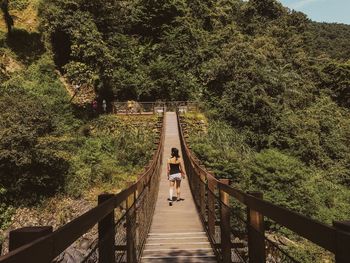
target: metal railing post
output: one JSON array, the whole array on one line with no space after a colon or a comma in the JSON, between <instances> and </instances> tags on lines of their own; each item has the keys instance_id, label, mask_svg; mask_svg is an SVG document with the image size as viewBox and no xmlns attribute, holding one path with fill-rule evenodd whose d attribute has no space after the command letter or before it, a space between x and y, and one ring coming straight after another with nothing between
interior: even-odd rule
<instances>
[{"instance_id":1,"label":"metal railing post","mask_svg":"<svg viewBox=\"0 0 350 263\"><path fill-rule=\"evenodd\" d=\"M333 224L337 231L336 242L336 246L335 259L336 263L347 263L349 262L350 254L349 250L350 234L350 221L334 221Z\"/></svg>"},{"instance_id":2,"label":"metal railing post","mask_svg":"<svg viewBox=\"0 0 350 263\"><path fill-rule=\"evenodd\" d=\"M220 191L220 220L221 240L221 244L222 262L225 263L230 263L232 262L231 257L231 236L230 217L230 213L229 206L230 208L229 198L229 194L224 191L219 187ZM227 179L221 179L220 182L222 184L229 185L229 180Z\"/></svg>"},{"instance_id":3,"label":"metal railing post","mask_svg":"<svg viewBox=\"0 0 350 263\"><path fill-rule=\"evenodd\" d=\"M114 210L98 223L98 234L99 240L98 238L99 263L107 263L115 261L115 225ZM115 196L112 194L102 194L98 196L98 205L99 205Z\"/></svg>"},{"instance_id":4,"label":"metal railing post","mask_svg":"<svg viewBox=\"0 0 350 263\"><path fill-rule=\"evenodd\" d=\"M248 207L247 208L247 221L248 243L248 254L250 263L265 263L266 261L265 240L264 235L265 237L264 217L262 214ZM263 194L259 192L248 192L248 194L260 199L263 199Z\"/></svg>"}]
</instances>

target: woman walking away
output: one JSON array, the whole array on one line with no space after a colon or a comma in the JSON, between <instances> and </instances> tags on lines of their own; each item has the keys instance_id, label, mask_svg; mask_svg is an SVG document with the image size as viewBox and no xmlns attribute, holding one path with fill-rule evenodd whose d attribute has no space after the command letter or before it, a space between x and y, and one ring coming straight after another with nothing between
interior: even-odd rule
<instances>
[{"instance_id":1,"label":"woman walking away","mask_svg":"<svg viewBox=\"0 0 350 263\"><path fill-rule=\"evenodd\" d=\"M178 149L176 148L172 148L171 151L171 158L168 160L167 165L167 174L170 185L169 194L169 205L172 206L173 198L173 192L174 184L176 187L176 191L177 197L176 201L181 201L185 200L180 197L180 192L181 180L185 178L185 174L181 158L180 158Z\"/></svg>"}]
</instances>

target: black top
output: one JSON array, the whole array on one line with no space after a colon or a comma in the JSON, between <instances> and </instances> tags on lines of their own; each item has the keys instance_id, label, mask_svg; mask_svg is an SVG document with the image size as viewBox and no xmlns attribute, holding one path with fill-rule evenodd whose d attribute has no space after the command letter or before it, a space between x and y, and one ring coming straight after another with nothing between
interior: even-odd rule
<instances>
[{"instance_id":1,"label":"black top","mask_svg":"<svg viewBox=\"0 0 350 263\"><path fill-rule=\"evenodd\" d=\"M180 163L173 164L175 163L170 163L170 175L180 173Z\"/></svg>"}]
</instances>

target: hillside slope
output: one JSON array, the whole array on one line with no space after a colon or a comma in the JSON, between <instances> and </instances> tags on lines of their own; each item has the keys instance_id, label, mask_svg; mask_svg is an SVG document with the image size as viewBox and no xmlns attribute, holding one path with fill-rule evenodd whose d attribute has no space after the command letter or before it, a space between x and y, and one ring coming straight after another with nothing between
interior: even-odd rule
<instances>
[{"instance_id":1,"label":"hillside slope","mask_svg":"<svg viewBox=\"0 0 350 263\"><path fill-rule=\"evenodd\" d=\"M310 24L310 32L313 39L312 44L313 50L315 55L319 55L323 53L328 54L331 58L336 59L341 61L345 61L350 59L350 50L349 46L350 42L350 25L341 24L319 23L314 22Z\"/></svg>"},{"instance_id":2,"label":"hillside slope","mask_svg":"<svg viewBox=\"0 0 350 263\"><path fill-rule=\"evenodd\" d=\"M78 216L94 205L98 194L105 191L116 192L125 187L126 183L135 179L135 175L140 173L151 158L154 145L156 117L152 116L145 117L125 118L98 114L92 110L89 97L82 103L72 103L71 96L67 91L72 86L69 80L63 78L57 69L49 43L44 40L42 34L39 30L38 1L26 1L11 1L10 14L14 16L15 26L9 36L1 19L0 29L0 199L0 245L8 236L8 231L14 228L37 224L59 226ZM83 98L90 96L95 99L94 88L85 86L81 88ZM7 246L3 245L4 252Z\"/></svg>"},{"instance_id":3,"label":"hillside slope","mask_svg":"<svg viewBox=\"0 0 350 263\"><path fill-rule=\"evenodd\" d=\"M14 21L15 27L18 29L24 29L30 32L35 32L38 30L39 20L37 15L39 2L41 0L9 0L9 11ZM4 19L0 19L0 31L6 32L7 28Z\"/></svg>"}]
</instances>

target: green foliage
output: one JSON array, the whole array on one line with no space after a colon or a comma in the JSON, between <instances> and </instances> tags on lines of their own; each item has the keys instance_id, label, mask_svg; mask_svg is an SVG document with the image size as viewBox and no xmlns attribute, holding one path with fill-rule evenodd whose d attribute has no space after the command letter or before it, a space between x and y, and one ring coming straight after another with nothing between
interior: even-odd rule
<instances>
[{"instance_id":1,"label":"green foliage","mask_svg":"<svg viewBox=\"0 0 350 263\"><path fill-rule=\"evenodd\" d=\"M286 12L284 8L283 8L281 4L273 0L265 0L261 1L257 0L252 0L247 3L248 7L246 8L249 9L250 8L254 10L254 15L258 15L258 16L267 18L268 19L275 19L281 16Z\"/></svg>"},{"instance_id":2,"label":"green foliage","mask_svg":"<svg viewBox=\"0 0 350 263\"><path fill-rule=\"evenodd\" d=\"M321 80L331 80L337 90L344 90L344 85L337 82L336 71L327 69L326 65L314 65L308 55L319 56L317 41L312 41L313 35L322 35L322 31L337 27L314 24L302 13L288 10L275 0L251 1L245 2L237 0L213 1L150 1L136 0L121 4L113 1L60 1L44 0L40 7L41 26L47 40L52 41L57 65L73 80L94 84L101 96L116 97L121 100L132 99L148 100L153 99L181 100L195 98L203 95L206 100L218 102L212 106L222 108L227 118L238 125L255 126L249 129L261 136L261 140L252 139L252 143L262 147L266 146L268 138L265 136L276 123L276 112L280 110L281 104L293 104L298 107L309 103L316 87L328 85ZM232 109L225 110L232 100L242 101ZM348 32L346 26L339 25L340 32ZM343 83L347 83L347 72L343 71ZM325 68L323 76L318 75L320 66ZM250 120L246 113L252 111L254 115ZM240 115L249 119L240 119Z\"/></svg>"},{"instance_id":3,"label":"green foliage","mask_svg":"<svg viewBox=\"0 0 350 263\"><path fill-rule=\"evenodd\" d=\"M2 139L0 143L0 214L0 229L5 228L10 222L15 208L19 206L36 204L47 197L58 193L79 197L94 187L103 187L107 185L115 191L125 186L125 182L134 180L136 175L151 158L153 151L154 131L155 118L137 119L118 119L112 116L104 116L91 121L78 118L65 88L60 80L54 63L48 52L41 56L41 52L35 44L31 45L32 38L21 38L31 33L24 31L19 34L15 31L11 40L0 39L6 45L1 51L5 58L1 65L1 72L5 73L4 80L0 85L0 135ZM72 74L71 78L87 78L98 79L93 71L85 68L83 63L73 62L66 66ZM7 71L9 61L17 67L12 73ZM84 76L84 71L90 74Z\"/></svg>"},{"instance_id":4,"label":"green foliage","mask_svg":"<svg viewBox=\"0 0 350 263\"><path fill-rule=\"evenodd\" d=\"M17 88L23 89L27 92L34 96L50 110L52 117L53 132L57 134L63 133L67 131L76 129L81 125L81 121L76 118L72 107L69 103L69 97L58 77L57 73L55 71L55 66L49 56L43 56L25 70L16 74L7 82L3 83L3 86L8 89Z\"/></svg>"},{"instance_id":5,"label":"green foliage","mask_svg":"<svg viewBox=\"0 0 350 263\"><path fill-rule=\"evenodd\" d=\"M350 32L349 25L341 24L319 23L313 22L309 24L309 31L312 37L313 37L312 41L309 41L311 50L314 55L320 55L325 54L332 58L342 61L350 60L350 51L348 47L350 39Z\"/></svg>"},{"instance_id":6,"label":"green foliage","mask_svg":"<svg viewBox=\"0 0 350 263\"><path fill-rule=\"evenodd\" d=\"M134 11L135 15L133 19L136 24L132 25L131 32L141 35L146 38L158 41L162 34L165 27L172 26L175 21L177 17L184 15L184 10L185 2L178 0L174 1L164 0L142 0L138 1L135 1L135 6L136 10Z\"/></svg>"},{"instance_id":7,"label":"green foliage","mask_svg":"<svg viewBox=\"0 0 350 263\"><path fill-rule=\"evenodd\" d=\"M10 223L12 215L13 215L14 209L13 207L8 205L7 202L8 202L6 192L7 192L6 189L1 186L0 187L0 229L6 228L9 223ZM0 234L0 244L2 244L2 238L3 238Z\"/></svg>"},{"instance_id":8,"label":"green foliage","mask_svg":"<svg viewBox=\"0 0 350 263\"><path fill-rule=\"evenodd\" d=\"M147 124L146 120L140 120L136 122L132 118L124 120L113 116L103 116L88 124L88 132L89 136L84 138L79 138L75 150L76 152L71 160L71 168L66 180L67 180L65 188L68 193L74 196L79 196L91 187L98 185L108 184L119 187L123 187L126 181L132 181L135 174L145 166L152 156L153 152L153 147L154 135L153 131L154 119L149 119Z\"/></svg>"},{"instance_id":9,"label":"green foliage","mask_svg":"<svg viewBox=\"0 0 350 263\"><path fill-rule=\"evenodd\" d=\"M328 179L336 183L340 183L344 185L349 185L349 175L347 171L350 154L349 136L350 132L349 127L349 112L346 110L337 106L329 97L323 96L318 99L313 105L304 110L288 111L284 113L279 122L276 131L273 135L272 144L282 149L287 150L294 155L299 157L301 160L309 165L315 165L326 170L329 174ZM332 171L337 171L336 174Z\"/></svg>"},{"instance_id":10,"label":"green foliage","mask_svg":"<svg viewBox=\"0 0 350 263\"><path fill-rule=\"evenodd\" d=\"M30 2L30 0L13 0L9 1L10 3L10 9L14 9L20 11L22 11L27 8Z\"/></svg>"},{"instance_id":11,"label":"green foliage","mask_svg":"<svg viewBox=\"0 0 350 263\"><path fill-rule=\"evenodd\" d=\"M118 3L96 1L92 4L88 1L52 1L48 0L43 2L40 9L40 15L42 19L42 30L48 40L52 41L56 63L70 79L82 83L90 83L94 84L100 96L112 99L116 97L120 100L132 99L149 100L159 99L182 100L193 97L200 87L194 73L185 69L179 70L184 63L193 64L191 45L197 43L196 38L187 43L188 38L194 35L198 39L202 36L192 32L191 27L190 9L184 1L133 1L120 7ZM187 51L185 62L182 52L172 50L181 48L172 41L181 42L182 50ZM170 54L165 57L162 53ZM121 22L116 25L116 21Z\"/></svg>"},{"instance_id":12,"label":"green foliage","mask_svg":"<svg viewBox=\"0 0 350 263\"><path fill-rule=\"evenodd\" d=\"M29 65L39 58L45 51L44 44L41 40L41 35L36 32L29 32L23 29L14 28L11 32L5 43L7 47L13 51L21 62L27 65Z\"/></svg>"},{"instance_id":13,"label":"green foliage","mask_svg":"<svg viewBox=\"0 0 350 263\"><path fill-rule=\"evenodd\" d=\"M311 183L310 179L314 177L312 169L308 168L301 162L297 159L282 153L274 149L268 149L256 154L249 166L250 174L250 190L261 191L264 193L264 198L275 203L303 214L309 216L313 217L319 207L317 203L315 203L316 195L310 184Z\"/></svg>"},{"instance_id":14,"label":"green foliage","mask_svg":"<svg viewBox=\"0 0 350 263\"><path fill-rule=\"evenodd\" d=\"M185 119L189 133L192 150L207 167L212 170L217 178L227 178L231 180L236 188L246 191L256 191L263 192L264 199L325 223L330 224L336 220L347 220L350 216L350 191L341 179L348 171L346 163L337 162L343 157L338 156L333 161L328 157L330 168L317 168L313 165L309 165L294 155L298 155L290 149L286 148L282 151L271 147L258 152L248 146L245 142L251 134L244 135L223 122L210 119L208 126L206 119L202 116L187 114ZM291 120L279 123L294 125L291 129L296 132L296 136L322 136L323 132L317 129L327 126L329 134L324 138L318 138L319 141L328 141L336 149L341 149L338 153L346 153L347 149L344 144L348 139L336 136L332 133L337 129L340 133L345 132L350 125L336 126L333 122L347 122L348 120L341 115L346 113L325 96L311 109L307 109L308 115L303 113L304 118L300 120L299 124ZM320 248L281 227L271 220L266 219L267 230L275 235L288 237L288 242L282 242L281 247L291 255L302 262L319 262L330 259L331 255ZM308 138L303 141L310 144L304 147L298 145L295 149L313 150L312 141ZM316 152L330 153L328 149L322 150L323 143ZM283 139L282 134L287 136L288 132L282 132L276 139ZM288 137L291 143L296 142L296 137ZM315 125L316 130L310 129L310 122ZM313 122L305 121L311 119L310 115L316 117ZM304 126L309 127L302 131L297 127ZM289 113L295 118L296 114ZM334 114L327 113L328 110Z\"/></svg>"},{"instance_id":15,"label":"green foliage","mask_svg":"<svg viewBox=\"0 0 350 263\"><path fill-rule=\"evenodd\" d=\"M244 141L244 137L228 125L221 121L211 121L209 124L208 130L202 128L203 124L203 120L195 123L191 116L187 116L187 122L189 129L190 139L190 143L195 154L203 161L206 166L210 167L218 178L224 178L231 179L238 187L245 187L247 172L245 166L250 158L251 150L249 146Z\"/></svg>"},{"instance_id":16,"label":"green foliage","mask_svg":"<svg viewBox=\"0 0 350 263\"><path fill-rule=\"evenodd\" d=\"M319 74L321 80L319 86L330 91L329 93L334 97L337 102L342 105L349 108L350 104L350 96L349 92L350 80L350 60L344 62L339 62L331 61L324 65Z\"/></svg>"},{"instance_id":17,"label":"green foliage","mask_svg":"<svg viewBox=\"0 0 350 263\"><path fill-rule=\"evenodd\" d=\"M1 170L0 183L1 187L5 188L9 196L16 196L21 193L22 198L27 198L36 193L51 194L62 184L63 177L67 169L67 160L56 154L51 149L44 146L40 141L53 131L52 115L49 109L36 97L28 94L23 90L12 88L1 93L0 101L1 117L1 132L0 155L0 172Z\"/></svg>"}]
</instances>

